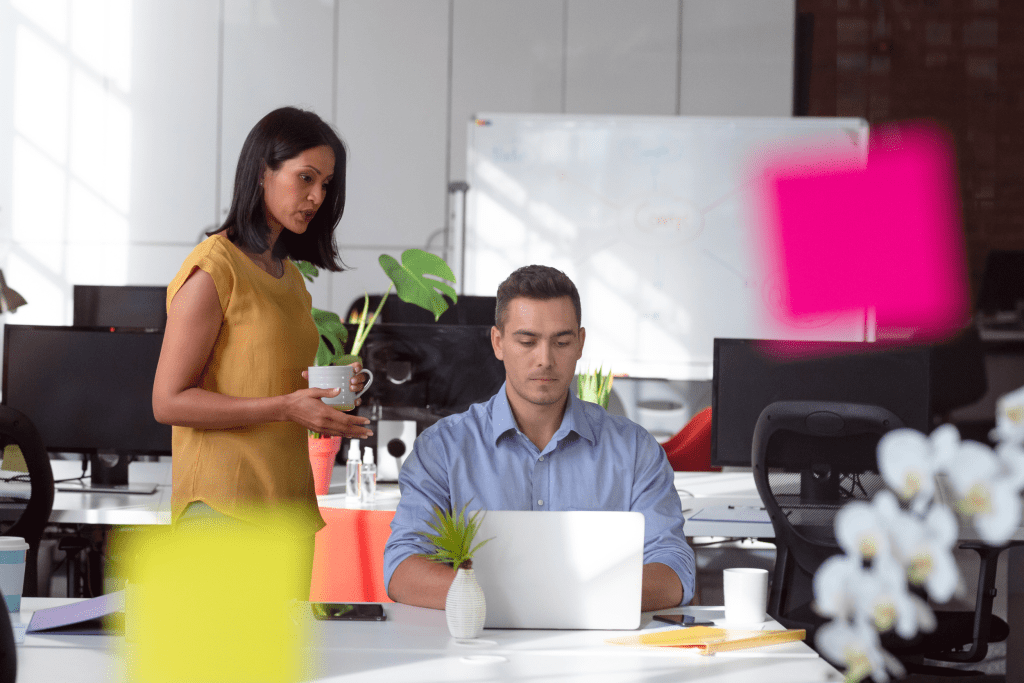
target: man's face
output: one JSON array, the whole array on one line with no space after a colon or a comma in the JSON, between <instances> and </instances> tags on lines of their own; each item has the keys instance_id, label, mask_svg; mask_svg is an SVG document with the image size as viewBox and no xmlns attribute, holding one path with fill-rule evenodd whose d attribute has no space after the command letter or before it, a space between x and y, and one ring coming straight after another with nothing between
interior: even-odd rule
<instances>
[{"instance_id":1,"label":"man's face","mask_svg":"<svg viewBox=\"0 0 1024 683\"><path fill-rule=\"evenodd\" d=\"M585 329L578 327L574 308L569 297L545 300L516 297L509 304L503 330L493 326L491 334L492 344L496 357L505 364L508 395L513 404L519 399L538 406L560 406L566 397L574 374L577 360L581 357L585 336Z\"/></svg>"}]
</instances>

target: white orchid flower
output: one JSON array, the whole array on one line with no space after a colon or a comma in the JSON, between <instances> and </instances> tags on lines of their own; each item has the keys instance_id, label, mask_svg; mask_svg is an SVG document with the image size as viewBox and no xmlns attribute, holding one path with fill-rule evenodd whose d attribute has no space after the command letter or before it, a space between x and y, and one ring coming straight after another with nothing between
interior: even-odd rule
<instances>
[{"instance_id":1,"label":"white orchid flower","mask_svg":"<svg viewBox=\"0 0 1024 683\"><path fill-rule=\"evenodd\" d=\"M878 683L887 683L892 675L899 678L905 674L905 670L900 662L881 647L878 634L868 623L837 620L826 624L817 630L815 641L818 650L826 659L846 669L846 682L856 683L870 676Z\"/></svg>"},{"instance_id":2,"label":"white orchid flower","mask_svg":"<svg viewBox=\"0 0 1024 683\"><path fill-rule=\"evenodd\" d=\"M947 471L949 464L955 460L958 454L961 441L961 437L956 427L951 424L943 424L932 431L928 438L931 448L933 459L933 467L935 472L943 472Z\"/></svg>"},{"instance_id":3,"label":"white orchid flower","mask_svg":"<svg viewBox=\"0 0 1024 683\"><path fill-rule=\"evenodd\" d=\"M935 629L935 615L923 600L909 592L905 568L892 556L879 556L873 561L872 566L861 585L862 594L857 607L860 618L873 624L880 633L894 629L899 636L906 639L911 638L920 631L929 632Z\"/></svg>"},{"instance_id":4,"label":"white orchid flower","mask_svg":"<svg viewBox=\"0 0 1024 683\"><path fill-rule=\"evenodd\" d=\"M996 403L996 426L993 432L994 440L1004 443L1024 444L1024 386L999 398Z\"/></svg>"},{"instance_id":5,"label":"white orchid flower","mask_svg":"<svg viewBox=\"0 0 1024 683\"><path fill-rule=\"evenodd\" d=\"M889 530L885 513L875 504L862 501L853 501L843 506L836 515L835 528L837 541L845 553L859 562L863 559L871 559L879 554L888 554L890 550ZM887 490L877 494L875 500L877 501Z\"/></svg>"},{"instance_id":6,"label":"white orchid flower","mask_svg":"<svg viewBox=\"0 0 1024 683\"><path fill-rule=\"evenodd\" d=\"M902 428L888 432L880 439L877 450L877 456L879 471L886 483L903 500L916 502L915 509L925 507L935 495L935 465L932 453L932 444L924 434L912 429Z\"/></svg>"},{"instance_id":7,"label":"white orchid flower","mask_svg":"<svg viewBox=\"0 0 1024 683\"><path fill-rule=\"evenodd\" d=\"M846 620L852 617L857 609L857 604L861 597L862 585L866 579L866 573L860 560L849 556L839 554L826 559L815 573L812 585L814 597L814 608L820 615L842 620Z\"/></svg>"},{"instance_id":8,"label":"white orchid flower","mask_svg":"<svg viewBox=\"0 0 1024 683\"><path fill-rule=\"evenodd\" d=\"M1019 526L1021 515L1020 487L1024 478L1019 451L1012 444L1001 447L1000 455L985 445L971 441L964 441L960 449L960 456L948 469L949 479L957 498L955 505L960 514L971 519L977 533L984 542L994 545L1001 545L1007 542Z\"/></svg>"},{"instance_id":9,"label":"white orchid flower","mask_svg":"<svg viewBox=\"0 0 1024 683\"><path fill-rule=\"evenodd\" d=\"M953 597L959 583L959 574L953 551L959 532L958 522L953 512L944 506L937 506L930 509L919 529L923 532L916 538L907 538L905 545L908 561L906 565L908 579L912 584L924 586L929 596L937 602L944 603Z\"/></svg>"}]
</instances>

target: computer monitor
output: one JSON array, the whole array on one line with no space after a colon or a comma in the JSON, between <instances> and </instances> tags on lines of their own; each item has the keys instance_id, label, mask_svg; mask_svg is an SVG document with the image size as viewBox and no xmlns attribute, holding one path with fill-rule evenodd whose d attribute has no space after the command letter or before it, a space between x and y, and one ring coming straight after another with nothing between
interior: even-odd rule
<instances>
[{"instance_id":1,"label":"computer monitor","mask_svg":"<svg viewBox=\"0 0 1024 683\"><path fill-rule=\"evenodd\" d=\"M892 412L907 426L928 433L930 429L930 368L928 347L897 349L860 342L788 342L715 338L713 355L711 465L750 467L754 428L761 413L768 405L778 401L827 401L879 406ZM850 460L865 458L863 443L830 444L829 448L850 448ZM874 452L871 448L866 455L874 464Z\"/></svg>"},{"instance_id":2,"label":"computer monitor","mask_svg":"<svg viewBox=\"0 0 1024 683\"><path fill-rule=\"evenodd\" d=\"M163 331L131 330L84 327L15 325L7 324L4 332L3 403L23 412L36 426L48 451L55 453L81 453L92 462L92 486L133 491L139 489L127 487L127 464L132 455L171 455L171 427L156 422L152 408L152 386L163 337Z\"/></svg>"},{"instance_id":3,"label":"computer monitor","mask_svg":"<svg viewBox=\"0 0 1024 683\"><path fill-rule=\"evenodd\" d=\"M363 365L375 373L373 383L363 398L363 405L376 404L386 408L404 408L417 410L434 419L465 411L471 404L487 400L497 392L505 378L504 365L495 357L490 340L491 325L447 325L432 323L402 324L379 323L373 326L362 350ZM348 324L349 337L354 339L356 326Z\"/></svg>"},{"instance_id":4,"label":"computer monitor","mask_svg":"<svg viewBox=\"0 0 1024 683\"><path fill-rule=\"evenodd\" d=\"M73 325L80 326L157 329L163 329L166 324L166 286L129 286L73 285Z\"/></svg>"}]
</instances>

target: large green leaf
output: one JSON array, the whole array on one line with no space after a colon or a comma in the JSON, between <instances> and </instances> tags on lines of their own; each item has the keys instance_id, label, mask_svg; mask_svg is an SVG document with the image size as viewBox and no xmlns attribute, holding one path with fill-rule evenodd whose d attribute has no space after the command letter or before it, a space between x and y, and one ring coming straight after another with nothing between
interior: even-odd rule
<instances>
[{"instance_id":1,"label":"large green leaf","mask_svg":"<svg viewBox=\"0 0 1024 683\"><path fill-rule=\"evenodd\" d=\"M447 295L453 303L457 303L457 293L446 281L455 283L455 276L445 261L434 254L418 249L409 249L402 253L402 263L387 254L382 254L379 258L380 265L394 284L398 295L403 301L417 305L433 313L436 321L447 309L449 305L442 294Z\"/></svg>"},{"instance_id":2,"label":"large green leaf","mask_svg":"<svg viewBox=\"0 0 1024 683\"><path fill-rule=\"evenodd\" d=\"M312 264L306 261L294 261L294 263L304 277L309 282L313 282L315 278L319 276L319 270Z\"/></svg>"},{"instance_id":3,"label":"large green leaf","mask_svg":"<svg viewBox=\"0 0 1024 683\"><path fill-rule=\"evenodd\" d=\"M344 355L344 345L348 337L348 331L336 313L312 308L311 313L320 335L320 341L316 356L315 365L324 366L334 364Z\"/></svg>"}]
</instances>

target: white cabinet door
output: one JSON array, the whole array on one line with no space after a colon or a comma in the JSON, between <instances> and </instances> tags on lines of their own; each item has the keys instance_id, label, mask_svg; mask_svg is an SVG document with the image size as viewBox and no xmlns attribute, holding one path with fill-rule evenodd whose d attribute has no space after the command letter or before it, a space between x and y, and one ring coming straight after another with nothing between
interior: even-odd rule
<instances>
[{"instance_id":1,"label":"white cabinet door","mask_svg":"<svg viewBox=\"0 0 1024 683\"><path fill-rule=\"evenodd\" d=\"M628 114L672 115L678 112L680 3L676 0L567 0L565 113L584 114Z\"/></svg>"},{"instance_id":2,"label":"white cabinet door","mask_svg":"<svg viewBox=\"0 0 1024 683\"><path fill-rule=\"evenodd\" d=\"M229 208L238 156L246 136L259 119L276 108L289 105L311 110L329 122L333 120L332 108L334 99L334 30L336 9L334 0L224 0L222 110L220 153L220 195L219 214L221 221Z\"/></svg>"},{"instance_id":3,"label":"white cabinet door","mask_svg":"<svg viewBox=\"0 0 1024 683\"><path fill-rule=\"evenodd\" d=\"M682 0L681 39L681 114L689 115L728 116L743 115L766 116L790 116L792 112L793 64L796 0Z\"/></svg>"},{"instance_id":4,"label":"white cabinet door","mask_svg":"<svg viewBox=\"0 0 1024 683\"><path fill-rule=\"evenodd\" d=\"M444 226L446 193L449 19L448 0L343 0L339 3L337 117L338 128L350 149L346 208L339 234L339 244L366 247L424 246L430 236Z\"/></svg>"},{"instance_id":5,"label":"white cabinet door","mask_svg":"<svg viewBox=\"0 0 1024 683\"><path fill-rule=\"evenodd\" d=\"M219 9L207 0L177 0L172 3L134 2L132 8L131 90L128 96L132 121L130 210L128 220L130 240L127 284L166 284L176 273L181 261L202 233L217 222L217 138Z\"/></svg>"},{"instance_id":6,"label":"white cabinet door","mask_svg":"<svg viewBox=\"0 0 1024 683\"><path fill-rule=\"evenodd\" d=\"M565 4L549 0L521 0L515 3L504 0L454 0L453 11L451 120L450 148L451 152L450 180L465 179L467 126L472 115L478 112L516 112L557 113L564 111L564 46Z\"/></svg>"}]
</instances>

